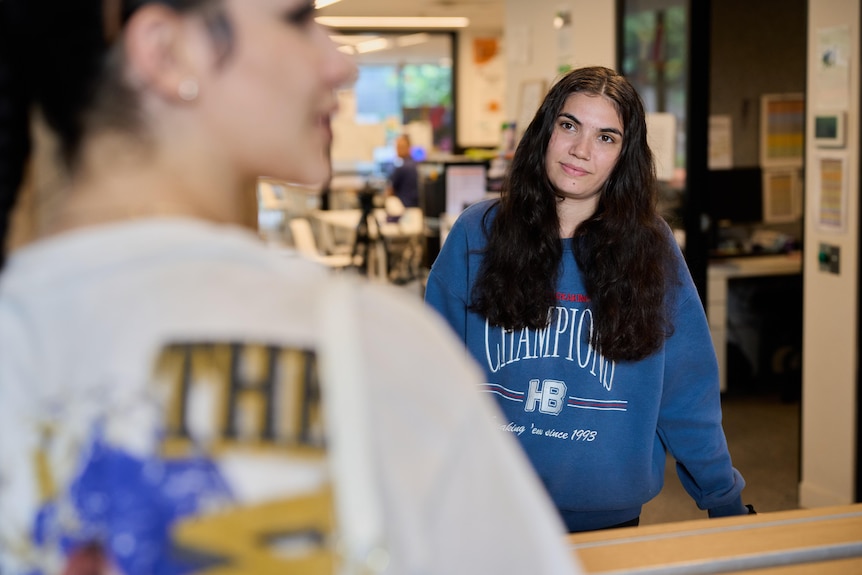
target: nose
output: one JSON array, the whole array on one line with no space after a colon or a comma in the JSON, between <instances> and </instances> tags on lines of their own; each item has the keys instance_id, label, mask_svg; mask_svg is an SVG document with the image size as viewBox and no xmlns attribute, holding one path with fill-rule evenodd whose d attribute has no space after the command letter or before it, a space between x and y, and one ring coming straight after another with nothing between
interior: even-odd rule
<instances>
[{"instance_id":1,"label":"nose","mask_svg":"<svg viewBox=\"0 0 862 575\"><path fill-rule=\"evenodd\" d=\"M351 55L341 51L338 46L329 36L328 30L324 27L320 27L325 45L325 55L323 63L327 83L334 89L339 89L348 88L354 84L358 78L358 67L355 58Z\"/></svg>"},{"instance_id":2,"label":"nose","mask_svg":"<svg viewBox=\"0 0 862 575\"><path fill-rule=\"evenodd\" d=\"M591 156L591 143L589 139L578 134L574 139L570 148L569 153L577 158L585 160L589 160Z\"/></svg>"},{"instance_id":3,"label":"nose","mask_svg":"<svg viewBox=\"0 0 862 575\"><path fill-rule=\"evenodd\" d=\"M358 66L354 57L336 49L334 59L335 60L334 67L336 71L333 74L333 79L335 82L335 87L343 89L351 87L358 80Z\"/></svg>"}]
</instances>

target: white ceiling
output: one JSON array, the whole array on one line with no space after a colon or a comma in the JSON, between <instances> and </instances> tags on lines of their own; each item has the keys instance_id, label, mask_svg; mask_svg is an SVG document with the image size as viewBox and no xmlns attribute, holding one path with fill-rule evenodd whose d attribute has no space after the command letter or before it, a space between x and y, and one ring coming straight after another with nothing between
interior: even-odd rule
<instances>
[{"instance_id":1,"label":"white ceiling","mask_svg":"<svg viewBox=\"0 0 862 575\"><path fill-rule=\"evenodd\" d=\"M363 40L385 38L389 40L389 45L385 49L355 55L361 64L423 64L427 63L442 64L445 59L451 64L454 47L448 34L422 34L425 39L420 43L408 46L398 46L399 38L405 36L397 33L386 34L370 33L369 34L347 35L336 35L332 37L336 43L346 45L355 45Z\"/></svg>"},{"instance_id":2,"label":"white ceiling","mask_svg":"<svg viewBox=\"0 0 862 575\"><path fill-rule=\"evenodd\" d=\"M342 0L337 3L319 10L320 16L456 16L470 18L470 29L503 31L505 0Z\"/></svg>"}]
</instances>

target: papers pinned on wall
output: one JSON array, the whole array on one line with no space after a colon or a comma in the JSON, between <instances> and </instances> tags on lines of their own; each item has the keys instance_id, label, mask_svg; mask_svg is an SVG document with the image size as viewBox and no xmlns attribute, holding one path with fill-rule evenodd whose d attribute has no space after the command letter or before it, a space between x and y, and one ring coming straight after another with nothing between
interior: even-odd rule
<instances>
[{"instance_id":1,"label":"papers pinned on wall","mask_svg":"<svg viewBox=\"0 0 862 575\"><path fill-rule=\"evenodd\" d=\"M709 117L708 150L708 167L710 170L721 169L729 169L733 168L733 151L732 128L732 119L730 115L712 115Z\"/></svg>"},{"instance_id":2,"label":"papers pinned on wall","mask_svg":"<svg viewBox=\"0 0 862 575\"><path fill-rule=\"evenodd\" d=\"M669 181L673 179L675 165L677 121L674 115L670 113L650 113L646 114L647 137L648 143L653 153L657 178L660 181Z\"/></svg>"}]
</instances>

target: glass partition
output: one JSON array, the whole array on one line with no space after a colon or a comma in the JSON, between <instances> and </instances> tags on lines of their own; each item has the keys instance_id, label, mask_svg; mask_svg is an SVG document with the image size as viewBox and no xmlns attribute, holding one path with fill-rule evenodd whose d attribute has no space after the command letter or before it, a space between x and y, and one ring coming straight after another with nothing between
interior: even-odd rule
<instances>
[{"instance_id":1,"label":"glass partition","mask_svg":"<svg viewBox=\"0 0 862 575\"><path fill-rule=\"evenodd\" d=\"M651 141L657 162L657 171L662 188L661 209L673 226L682 228L686 173L688 60L688 0L621 0L621 70L638 91L641 96L650 119L654 122L649 131L652 135L669 129L673 132L661 142Z\"/></svg>"},{"instance_id":2,"label":"glass partition","mask_svg":"<svg viewBox=\"0 0 862 575\"><path fill-rule=\"evenodd\" d=\"M381 175L386 173L395 157L394 140L399 133L407 133L411 138L414 156L418 161L435 152L452 153L456 141L454 101L454 34L449 32L388 32L334 32L333 38L345 52L353 54L357 60L359 75L354 85L342 93L340 110L333 122L334 141L332 155L336 169Z\"/></svg>"}]
</instances>

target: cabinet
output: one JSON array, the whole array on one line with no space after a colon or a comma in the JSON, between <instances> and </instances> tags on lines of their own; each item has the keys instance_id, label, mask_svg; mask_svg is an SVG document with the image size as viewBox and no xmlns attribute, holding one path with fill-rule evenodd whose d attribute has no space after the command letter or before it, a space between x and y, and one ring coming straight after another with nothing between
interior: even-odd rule
<instances>
[{"instance_id":1,"label":"cabinet","mask_svg":"<svg viewBox=\"0 0 862 575\"><path fill-rule=\"evenodd\" d=\"M734 278L755 277L788 276L801 274L802 261L801 252L789 254L729 258L710 261L707 270L707 306L706 311L711 335L719 366L720 388L722 392L727 391L727 352L728 304L729 284ZM801 314L801 302L797 312Z\"/></svg>"}]
</instances>

